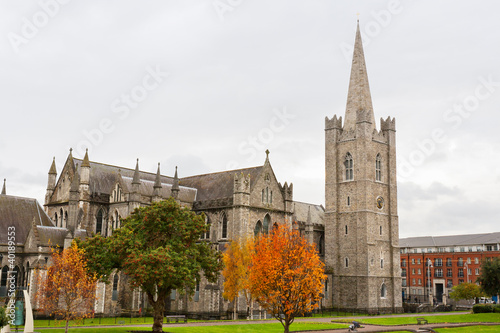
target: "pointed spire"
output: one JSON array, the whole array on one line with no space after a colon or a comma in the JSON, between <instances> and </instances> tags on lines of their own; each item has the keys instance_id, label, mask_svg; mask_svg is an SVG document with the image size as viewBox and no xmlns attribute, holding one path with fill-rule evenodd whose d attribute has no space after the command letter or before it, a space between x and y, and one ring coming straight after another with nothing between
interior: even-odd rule
<instances>
[{"instance_id":1,"label":"pointed spire","mask_svg":"<svg viewBox=\"0 0 500 333\"><path fill-rule=\"evenodd\" d=\"M177 166L176 166L173 183L171 191L171 195L173 198L177 199L179 191L179 181L177 169Z\"/></svg>"},{"instance_id":2,"label":"pointed spire","mask_svg":"<svg viewBox=\"0 0 500 333\"><path fill-rule=\"evenodd\" d=\"M311 210L311 206L308 206L308 210L307 219L307 224L312 224Z\"/></svg>"},{"instance_id":3,"label":"pointed spire","mask_svg":"<svg viewBox=\"0 0 500 333\"><path fill-rule=\"evenodd\" d=\"M139 160L137 157L136 167L134 172L132 184L140 184L139 167Z\"/></svg>"},{"instance_id":4,"label":"pointed spire","mask_svg":"<svg viewBox=\"0 0 500 333\"><path fill-rule=\"evenodd\" d=\"M89 159L88 154L88 149L87 147L86 152L84 158L82 162L81 167L90 167Z\"/></svg>"},{"instance_id":5,"label":"pointed spire","mask_svg":"<svg viewBox=\"0 0 500 333\"><path fill-rule=\"evenodd\" d=\"M55 160L55 156L53 157L53 161L52 163L48 174L50 175L52 174L57 175Z\"/></svg>"},{"instance_id":6,"label":"pointed spire","mask_svg":"<svg viewBox=\"0 0 500 333\"><path fill-rule=\"evenodd\" d=\"M157 188L162 188L161 183L160 167L160 163L158 163L158 167L156 176L154 186L155 190Z\"/></svg>"},{"instance_id":7,"label":"pointed spire","mask_svg":"<svg viewBox=\"0 0 500 333\"><path fill-rule=\"evenodd\" d=\"M1 195L6 195L6 180L4 177L4 181L2 190Z\"/></svg>"},{"instance_id":8,"label":"pointed spire","mask_svg":"<svg viewBox=\"0 0 500 333\"><path fill-rule=\"evenodd\" d=\"M363 122L371 123L371 124L374 129L375 125L371 96L370 92L362 42L360 30L358 21L352 61L351 73L348 94L345 117L344 130L350 130L355 128L356 123Z\"/></svg>"}]
</instances>

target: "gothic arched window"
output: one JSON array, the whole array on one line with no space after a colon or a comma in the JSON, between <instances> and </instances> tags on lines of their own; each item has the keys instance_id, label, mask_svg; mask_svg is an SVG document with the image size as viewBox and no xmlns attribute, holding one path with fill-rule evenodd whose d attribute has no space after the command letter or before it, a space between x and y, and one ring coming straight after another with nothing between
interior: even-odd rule
<instances>
[{"instance_id":1,"label":"gothic arched window","mask_svg":"<svg viewBox=\"0 0 500 333\"><path fill-rule=\"evenodd\" d=\"M271 223L271 220L269 214L266 214L265 218L264 219L262 231L263 233L268 234L269 230L269 227Z\"/></svg>"},{"instance_id":2,"label":"gothic arched window","mask_svg":"<svg viewBox=\"0 0 500 333\"><path fill-rule=\"evenodd\" d=\"M379 154L377 154L376 159L375 169L376 173L376 181L382 181L381 170L381 155Z\"/></svg>"},{"instance_id":3,"label":"gothic arched window","mask_svg":"<svg viewBox=\"0 0 500 333\"><path fill-rule=\"evenodd\" d=\"M348 268L349 266L349 259L347 258L345 258L345 267Z\"/></svg>"},{"instance_id":4,"label":"gothic arched window","mask_svg":"<svg viewBox=\"0 0 500 333\"><path fill-rule=\"evenodd\" d=\"M68 226L68 215L67 211L65 212L64 213L64 223L63 227L67 228Z\"/></svg>"},{"instance_id":5,"label":"gothic arched window","mask_svg":"<svg viewBox=\"0 0 500 333\"><path fill-rule=\"evenodd\" d=\"M345 169L345 180L353 180L353 159L351 154L349 153L347 153L345 157L344 163Z\"/></svg>"},{"instance_id":6,"label":"gothic arched window","mask_svg":"<svg viewBox=\"0 0 500 333\"><path fill-rule=\"evenodd\" d=\"M103 219L103 214L102 209L99 209L99 210L96 216L96 223L95 232L96 234L101 233L102 235Z\"/></svg>"},{"instance_id":7,"label":"gothic arched window","mask_svg":"<svg viewBox=\"0 0 500 333\"><path fill-rule=\"evenodd\" d=\"M385 298L387 294L387 289L385 283L383 283L381 287L381 291L380 292L381 298Z\"/></svg>"},{"instance_id":8,"label":"gothic arched window","mask_svg":"<svg viewBox=\"0 0 500 333\"><path fill-rule=\"evenodd\" d=\"M54 218L55 224L56 222L56 227L59 227L59 224L58 215L56 211Z\"/></svg>"},{"instance_id":9,"label":"gothic arched window","mask_svg":"<svg viewBox=\"0 0 500 333\"><path fill-rule=\"evenodd\" d=\"M228 227L228 222L226 214L224 212L222 219L222 227L221 238L225 239L226 237L227 239Z\"/></svg>"},{"instance_id":10,"label":"gothic arched window","mask_svg":"<svg viewBox=\"0 0 500 333\"><path fill-rule=\"evenodd\" d=\"M61 207L60 212L60 218L59 216L60 220L59 225L60 227L64 227L63 222L63 211Z\"/></svg>"},{"instance_id":11,"label":"gothic arched window","mask_svg":"<svg viewBox=\"0 0 500 333\"><path fill-rule=\"evenodd\" d=\"M118 298L118 286L119 278L118 273L116 273L113 280L112 298L113 301L116 301Z\"/></svg>"},{"instance_id":12,"label":"gothic arched window","mask_svg":"<svg viewBox=\"0 0 500 333\"><path fill-rule=\"evenodd\" d=\"M0 290L0 297L3 297L7 295L7 284L8 266L4 266L1 271Z\"/></svg>"},{"instance_id":13,"label":"gothic arched window","mask_svg":"<svg viewBox=\"0 0 500 333\"><path fill-rule=\"evenodd\" d=\"M257 222L255 226L254 233L255 237L256 236L260 233L262 232L262 224L260 220L258 221Z\"/></svg>"}]
</instances>

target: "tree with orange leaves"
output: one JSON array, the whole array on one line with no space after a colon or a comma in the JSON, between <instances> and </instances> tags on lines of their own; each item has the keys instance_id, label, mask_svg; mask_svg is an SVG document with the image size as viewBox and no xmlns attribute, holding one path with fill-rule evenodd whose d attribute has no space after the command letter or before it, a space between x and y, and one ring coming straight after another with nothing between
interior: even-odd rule
<instances>
[{"instance_id":1,"label":"tree with orange leaves","mask_svg":"<svg viewBox=\"0 0 500 333\"><path fill-rule=\"evenodd\" d=\"M323 287L323 282L326 278L324 271L324 265L318 255L314 244L309 244L299 233L284 225L280 225L268 235L259 236L255 243L255 247L251 257L250 284L252 294L260 305L283 325L285 333L289 333L289 327L293 322L295 317L302 315L318 307Z\"/></svg>"},{"instance_id":2,"label":"tree with orange leaves","mask_svg":"<svg viewBox=\"0 0 500 333\"><path fill-rule=\"evenodd\" d=\"M67 248L62 251L52 250L52 264L48 267L46 272L41 272L39 269L37 273L40 284L36 296L36 301L40 310L66 321L65 332L68 333L69 320L78 320L93 316L93 310L96 297L95 291L97 279L95 275L89 274L83 250L73 241L71 247Z\"/></svg>"},{"instance_id":3,"label":"tree with orange leaves","mask_svg":"<svg viewBox=\"0 0 500 333\"><path fill-rule=\"evenodd\" d=\"M234 319L237 320L237 299L241 292L245 298L247 306L247 314L249 310L248 306L251 302L251 298L249 280L249 270L251 263L251 252L253 248L253 240L248 238L241 240L233 240L227 244L223 257L224 268L222 274L224 278L224 288L223 297L229 300L234 300Z\"/></svg>"}]
</instances>

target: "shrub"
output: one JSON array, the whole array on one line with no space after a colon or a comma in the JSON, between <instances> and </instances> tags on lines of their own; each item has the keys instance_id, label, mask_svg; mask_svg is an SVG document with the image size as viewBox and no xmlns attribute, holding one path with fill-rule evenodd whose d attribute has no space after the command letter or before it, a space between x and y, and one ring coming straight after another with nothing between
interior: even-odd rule
<instances>
[{"instance_id":1,"label":"shrub","mask_svg":"<svg viewBox=\"0 0 500 333\"><path fill-rule=\"evenodd\" d=\"M493 309L495 313L500 313L500 304L495 304L494 306L493 304Z\"/></svg>"},{"instance_id":2,"label":"shrub","mask_svg":"<svg viewBox=\"0 0 500 333\"><path fill-rule=\"evenodd\" d=\"M490 313L495 311L494 308L495 307L491 304L477 304L473 306L473 313Z\"/></svg>"}]
</instances>

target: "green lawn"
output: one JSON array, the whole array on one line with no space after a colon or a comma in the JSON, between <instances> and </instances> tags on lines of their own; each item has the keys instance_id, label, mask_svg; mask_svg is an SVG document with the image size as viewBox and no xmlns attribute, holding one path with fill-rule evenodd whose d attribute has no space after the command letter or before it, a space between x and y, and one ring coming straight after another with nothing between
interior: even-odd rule
<instances>
[{"instance_id":1,"label":"green lawn","mask_svg":"<svg viewBox=\"0 0 500 333\"><path fill-rule=\"evenodd\" d=\"M242 333L257 332L280 333L284 332L281 323L267 323L265 324L230 325L205 326L195 327L168 327L168 325L163 325L164 332L181 333L193 332L196 333ZM315 323L293 323L290 327L291 331L310 330L320 330L331 329L346 328L349 326L345 324ZM99 332L110 333L120 332L121 333L131 330L146 330L150 329L149 327L133 328L118 327L116 328L99 328ZM88 333L95 332L95 328L80 328L76 327L70 329L69 332L76 333ZM42 330L43 332L54 333L60 333L64 332L64 329L53 329Z\"/></svg>"},{"instance_id":2,"label":"green lawn","mask_svg":"<svg viewBox=\"0 0 500 333\"><path fill-rule=\"evenodd\" d=\"M482 313L480 314L447 315L437 316L427 316L423 314L420 316L418 318L425 318L430 323L465 323L472 322L495 322L500 323L500 313ZM335 322L351 322L352 320L356 320L361 322L365 324L384 325L397 325L416 324L417 322L417 317L391 317L392 318L377 318L357 319L353 318L344 320L332 320Z\"/></svg>"},{"instance_id":3,"label":"green lawn","mask_svg":"<svg viewBox=\"0 0 500 333\"><path fill-rule=\"evenodd\" d=\"M116 320L113 318L88 318L83 320L77 321L70 321L70 326L76 326L111 325L118 325L119 322L123 322L126 324L153 324L153 317L140 317L136 318L124 317L117 317ZM65 327L65 321L43 320L38 320L38 319L34 321L34 327Z\"/></svg>"}]
</instances>

